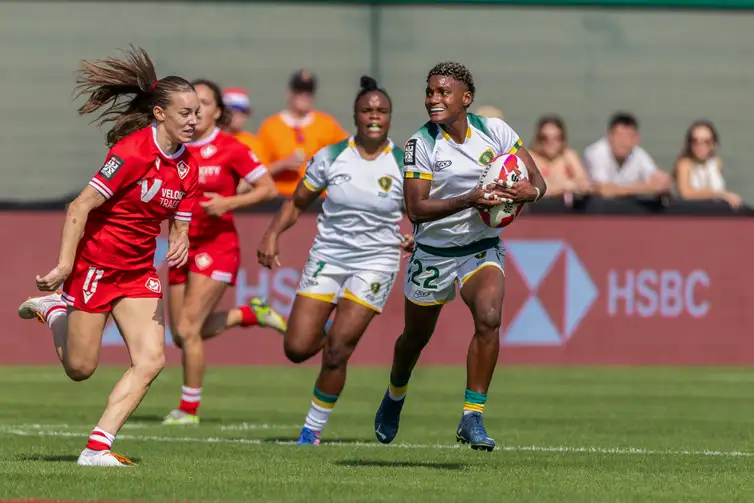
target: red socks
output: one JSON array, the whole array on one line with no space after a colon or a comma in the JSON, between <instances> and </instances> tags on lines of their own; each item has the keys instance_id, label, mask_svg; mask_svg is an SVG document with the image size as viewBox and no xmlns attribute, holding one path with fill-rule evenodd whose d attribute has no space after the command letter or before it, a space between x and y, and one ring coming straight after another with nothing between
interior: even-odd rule
<instances>
[{"instance_id":1,"label":"red socks","mask_svg":"<svg viewBox=\"0 0 754 503\"><path fill-rule=\"evenodd\" d=\"M256 315L252 309L248 306L239 307L242 317L241 327L246 327L259 324L258 319Z\"/></svg>"},{"instance_id":2,"label":"red socks","mask_svg":"<svg viewBox=\"0 0 754 503\"><path fill-rule=\"evenodd\" d=\"M182 411L192 415L196 415L201 402L201 388L193 388L185 386L182 386L182 394L179 409Z\"/></svg>"},{"instance_id":3,"label":"red socks","mask_svg":"<svg viewBox=\"0 0 754 503\"><path fill-rule=\"evenodd\" d=\"M86 447L89 449L97 451L109 451L114 440L115 436L106 432L99 427L95 427L89 437Z\"/></svg>"}]
</instances>

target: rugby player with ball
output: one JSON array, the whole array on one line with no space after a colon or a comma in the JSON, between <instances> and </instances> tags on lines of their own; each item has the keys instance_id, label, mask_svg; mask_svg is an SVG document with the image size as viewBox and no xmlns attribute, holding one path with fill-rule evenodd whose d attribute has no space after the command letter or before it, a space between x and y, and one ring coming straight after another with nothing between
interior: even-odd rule
<instances>
[{"instance_id":1,"label":"rugby player with ball","mask_svg":"<svg viewBox=\"0 0 754 503\"><path fill-rule=\"evenodd\" d=\"M474 320L474 333L469 346L467 360L467 376L463 414L456 432L456 439L476 449L493 450L495 441L488 436L483 423L483 413L488 390L497 361L504 289L504 252L499 239L500 227L509 224L520 211L522 204L536 202L546 193L546 183L516 132L501 119L481 117L467 112L476 92L473 77L466 67L456 62L442 62L428 73L424 104L431 119L409 139L404 150L404 194L407 214L415 226L416 249L407 268L404 282L405 306L405 329L396 342L388 388L375 417L375 434L381 443L390 443L396 435L410 377L422 351L432 336L443 305L455 298L457 282L463 302L469 307Z\"/></svg>"}]
</instances>

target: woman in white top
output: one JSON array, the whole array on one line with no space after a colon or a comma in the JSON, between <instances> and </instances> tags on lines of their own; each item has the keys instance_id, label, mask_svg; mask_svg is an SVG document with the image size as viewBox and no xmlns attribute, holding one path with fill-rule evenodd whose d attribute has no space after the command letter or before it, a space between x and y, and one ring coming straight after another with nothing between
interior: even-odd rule
<instances>
[{"instance_id":1,"label":"woman in white top","mask_svg":"<svg viewBox=\"0 0 754 503\"><path fill-rule=\"evenodd\" d=\"M725 183L722 173L723 162L716 154L718 143L717 131L712 123L704 119L693 123L687 131L685 141L684 149L675 163L674 172L678 193L683 200L723 200L735 209L741 206L742 200L739 195L726 190Z\"/></svg>"},{"instance_id":2,"label":"woman in white top","mask_svg":"<svg viewBox=\"0 0 754 503\"><path fill-rule=\"evenodd\" d=\"M323 148L310 160L304 177L299 183L292 198L286 202L270 224L258 251L260 265L270 268L278 264L278 239L282 233L293 226L302 212L326 190L327 194L317 224L318 231L305 266L292 308L284 341L285 354L293 363L302 363L322 351L322 367L314 387L311 405L298 441L302 445L317 445L330 415L345 385L348 360L374 316L382 311L400 267L401 251L413 252L413 237L400 235L399 225L403 218L403 153L388 137L393 105L386 91L378 86L374 79L364 76L361 80L361 88L354 102L355 135L347 140ZM335 314L329 327L328 319L334 309Z\"/></svg>"}]
</instances>

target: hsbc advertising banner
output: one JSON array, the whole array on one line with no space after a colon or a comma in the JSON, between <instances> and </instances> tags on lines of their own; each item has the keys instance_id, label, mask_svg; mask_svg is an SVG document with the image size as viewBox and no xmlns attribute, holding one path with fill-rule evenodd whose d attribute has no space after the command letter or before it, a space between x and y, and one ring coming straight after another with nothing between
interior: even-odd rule
<instances>
[{"instance_id":1,"label":"hsbc advertising banner","mask_svg":"<svg viewBox=\"0 0 754 503\"><path fill-rule=\"evenodd\" d=\"M750 267L750 251L754 246L754 220L696 217L524 216L503 232L506 251L506 294L501 331L500 364L620 364L717 365L754 363L754 273ZM49 330L42 324L21 320L16 315L16 306L27 297L35 294L34 277L55 265L63 216L59 213L0 213L0 227L8 240L0 250L3 266L0 320L5 328L0 339L0 364L56 363ZM230 289L221 303L221 309L247 302L254 295L268 298L273 307L285 315L289 314L303 264L316 231L315 214L307 214L281 239L281 268L270 271L256 265L256 246L272 215L247 213L236 218L241 237L243 265L235 290ZM235 329L206 343L209 364L286 364L280 335L266 328ZM444 308L436 334L422 356L422 364L464 364L473 324L467 309L459 298ZM396 283L383 314L375 318L354 356L355 364L386 365L391 361L393 344L403 327L402 283ZM103 363L125 363L129 360L116 326L111 321L103 334ZM166 240L160 239L155 261L166 282ZM168 342L169 363L180 364L180 353Z\"/></svg>"}]
</instances>

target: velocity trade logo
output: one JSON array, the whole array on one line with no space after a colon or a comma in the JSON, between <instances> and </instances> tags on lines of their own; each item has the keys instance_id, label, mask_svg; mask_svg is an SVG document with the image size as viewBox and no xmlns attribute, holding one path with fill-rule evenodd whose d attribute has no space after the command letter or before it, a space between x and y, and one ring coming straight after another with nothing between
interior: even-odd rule
<instances>
[{"instance_id":1,"label":"velocity trade logo","mask_svg":"<svg viewBox=\"0 0 754 503\"><path fill-rule=\"evenodd\" d=\"M598 297L598 289L577 254L569 244L561 240L512 239L505 241L507 270L512 263L520 275L528 289L528 296L522 306L513 316L502 334L502 344L507 345L563 345L568 341ZM540 287L554 271L555 264L564 268L563 274L562 301L562 313L549 313L540 297Z\"/></svg>"}]
</instances>

